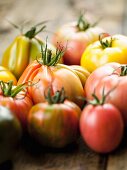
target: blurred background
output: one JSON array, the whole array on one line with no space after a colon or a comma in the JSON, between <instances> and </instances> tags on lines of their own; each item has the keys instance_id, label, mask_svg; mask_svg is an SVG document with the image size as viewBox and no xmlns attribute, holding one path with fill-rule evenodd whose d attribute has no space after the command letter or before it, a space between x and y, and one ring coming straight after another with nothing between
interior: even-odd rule
<instances>
[{"instance_id":1,"label":"blurred background","mask_svg":"<svg viewBox=\"0 0 127 170\"><path fill-rule=\"evenodd\" d=\"M17 30L10 25L7 20L11 21L16 24L20 25L25 21L29 21L26 26L26 28L44 20L50 20L47 24L47 32L44 32L40 34L43 40L48 34L49 40L50 41L51 41L52 33L62 25L67 22L72 21L77 19L81 11L85 10L85 15L87 19L89 19L94 22L95 22L99 20L101 21L97 24L102 27L108 32L111 34L121 33L126 35L127 33L127 21L126 19L127 13L126 9L127 5L127 0L104 0L106 1L100 0L0 0L0 56L1 56L6 47L10 44L15 37L15 36L19 34L18 30Z\"/></svg>"}]
</instances>

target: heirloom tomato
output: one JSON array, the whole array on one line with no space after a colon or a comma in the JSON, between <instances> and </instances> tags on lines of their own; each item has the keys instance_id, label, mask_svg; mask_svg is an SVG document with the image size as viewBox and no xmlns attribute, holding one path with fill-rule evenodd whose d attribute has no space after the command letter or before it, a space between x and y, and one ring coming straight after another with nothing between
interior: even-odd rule
<instances>
[{"instance_id":1,"label":"heirloom tomato","mask_svg":"<svg viewBox=\"0 0 127 170\"><path fill-rule=\"evenodd\" d=\"M91 74L87 80L86 84L85 85L85 92L88 99L91 99L92 97L91 93L95 90L98 97L101 98L102 96L102 90L104 86L106 92L113 88L115 89L108 95L108 96L106 100L107 103L110 103L116 106L120 111L123 116L125 124L126 126L127 124L127 85L127 65L122 65L118 63L109 63L102 66L97 69L92 73Z\"/></svg>"},{"instance_id":2,"label":"heirloom tomato","mask_svg":"<svg viewBox=\"0 0 127 170\"><path fill-rule=\"evenodd\" d=\"M18 82L18 84L21 84L25 82L26 81L31 81L37 85L28 87L28 91L35 104L37 103L44 102L45 102L44 92L50 85L52 88L52 89L54 92L61 89L63 86L65 90L65 91L68 96L68 99L74 102L80 106L81 108L83 104L83 101L77 97L80 96L84 97L84 93L83 86L80 79L74 70L70 68L70 67L63 64L57 64L60 58L63 53L63 49L59 50L57 49L56 55L53 58L51 51L50 51L46 49L44 51L42 48L42 60L36 61L35 61L29 65L28 66L20 78Z\"/></svg>"},{"instance_id":3,"label":"heirloom tomato","mask_svg":"<svg viewBox=\"0 0 127 170\"><path fill-rule=\"evenodd\" d=\"M42 22L43 25L41 29L37 30L37 27L41 24L38 24L34 26L28 31L25 33L21 33L21 35L17 36L15 39L5 51L2 58L2 66L6 67L15 75L18 80L19 78L29 63L36 59L37 55L40 54L41 50L41 45L45 46L45 42L40 40L37 36L38 33L42 31L46 26L43 24L46 22ZM48 43L48 48L55 52L55 48L53 45L49 44Z\"/></svg>"},{"instance_id":4,"label":"heirloom tomato","mask_svg":"<svg viewBox=\"0 0 127 170\"><path fill-rule=\"evenodd\" d=\"M9 80L13 80L13 84L16 85L17 83L16 77L6 68L2 66L0 66L0 81L3 80L1 81L8 82Z\"/></svg>"},{"instance_id":5,"label":"heirloom tomato","mask_svg":"<svg viewBox=\"0 0 127 170\"><path fill-rule=\"evenodd\" d=\"M31 99L26 90L23 90L27 87L24 87L28 85L24 84L17 86L13 86L13 81L10 81L6 83L2 81L0 81L0 106L4 106L11 110L17 117L20 121L23 127L25 128L27 125L27 118L28 112L32 106L33 104Z\"/></svg>"},{"instance_id":6,"label":"heirloom tomato","mask_svg":"<svg viewBox=\"0 0 127 170\"><path fill-rule=\"evenodd\" d=\"M18 143L22 133L20 124L18 120L13 113L14 112L12 112L8 109L6 107L0 106L0 164L9 159L11 159L12 155L14 154L14 150L17 144Z\"/></svg>"},{"instance_id":7,"label":"heirloom tomato","mask_svg":"<svg viewBox=\"0 0 127 170\"><path fill-rule=\"evenodd\" d=\"M89 147L95 151L101 153L107 153L112 151L117 148L121 141L123 136L124 126L124 125L121 113L120 112L114 105L110 104L104 104L106 95L102 95L102 99L100 100L99 101L98 97L94 94L91 95L94 97L94 100L90 101L88 105L83 109L80 120L80 128L81 134L84 140Z\"/></svg>"},{"instance_id":8,"label":"heirloom tomato","mask_svg":"<svg viewBox=\"0 0 127 170\"><path fill-rule=\"evenodd\" d=\"M68 65L79 65L80 63L80 59L86 47L90 44L98 40L99 34L104 32L105 31L101 28L96 26L96 24L91 24L85 19L83 15L81 15L78 20L77 22L71 22L67 24L62 26L58 31L54 33L53 39L52 41L54 45L58 48L58 43L56 42L60 42L63 46L67 46L67 49L63 56L64 63ZM105 36L108 36L110 34L105 34Z\"/></svg>"},{"instance_id":9,"label":"heirloom tomato","mask_svg":"<svg viewBox=\"0 0 127 170\"><path fill-rule=\"evenodd\" d=\"M90 72L94 71L97 68L107 63L112 62L117 62L121 64L127 64L127 37L122 35L115 35L107 37L106 37L102 39L103 34L102 33L99 37L100 40L96 42L95 42L87 47L82 56L81 61L81 66L82 66L88 70Z\"/></svg>"},{"instance_id":10,"label":"heirloom tomato","mask_svg":"<svg viewBox=\"0 0 127 170\"><path fill-rule=\"evenodd\" d=\"M70 101L66 100L63 87L61 91L56 91L55 95L51 88L49 88L48 91L47 95L45 95L47 102L43 103L39 103L33 106L29 112L28 119L28 129L30 134L41 144L45 146L53 147L58 148L65 147L66 145L76 141L78 136L79 136L79 120L81 112L80 108L74 103Z\"/></svg>"}]
</instances>

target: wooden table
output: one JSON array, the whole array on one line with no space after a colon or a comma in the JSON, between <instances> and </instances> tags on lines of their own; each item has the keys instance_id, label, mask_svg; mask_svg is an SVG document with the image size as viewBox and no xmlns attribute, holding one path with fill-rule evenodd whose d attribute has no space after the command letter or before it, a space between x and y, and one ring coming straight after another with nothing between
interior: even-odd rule
<instances>
[{"instance_id":1,"label":"wooden table","mask_svg":"<svg viewBox=\"0 0 127 170\"><path fill-rule=\"evenodd\" d=\"M66 22L76 19L81 9L85 9L87 11L86 16L95 20L99 19L101 17L103 18L99 24L101 26L107 31L112 34L121 33L127 35L127 9L127 0L109 0L105 1L101 0L41 0L0 0L0 56L7 46L11 43L14 38L18 33L13 27L8 24L7 19L12 21L20 25L23 21L30 20L29 25L48 19L51 20L48 24L48 30L50 30L50 34L49 32L39 34L45 39L48 33L49 39L50 40L52 36L52 32L59 26ZM95 153L88 148L83 142L81 138L78 140L77 144L69 146L62 150L55 150L45 149L38 146L35 148L33 148L33 142L29 140L22 140L21 144L14 156L12 164L10 162L0 169L5 170L55 170L127 170L127 140L125 136L123 141L119 148L114 152L108 155L102 155Z\"/></svg>"}]
</instances>

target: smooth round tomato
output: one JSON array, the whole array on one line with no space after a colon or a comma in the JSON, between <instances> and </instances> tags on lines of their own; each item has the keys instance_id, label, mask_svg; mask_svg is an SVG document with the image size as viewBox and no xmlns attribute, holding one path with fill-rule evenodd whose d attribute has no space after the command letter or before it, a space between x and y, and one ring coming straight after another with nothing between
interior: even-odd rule
<instances>
[{"instance_id":1,"label":"smooth round tomato","mask_svg":"<svg viewBox=\"0 0 127 170\"><path fill-rule=\"evenodd\" d=\"M123 136L124 125L122 117L120 111L114 106L110 104L106 104L94 106L90 104L83 109L80 120L80 128L81 134L86 144L93 150L100 153L107 153L112 151L117 148L120 143Z\"/></svg>"},{"instance_id":2,"label":"smooth round tomato","mask_svg":"<svg viewBox=\"0 0 127 170\"><path fill-rule=\"evenodd\" d=\"M56 148L60 148L65 146L68 144L76 141L79 134L79 119L81 112L80 108L75 104L72 102L66 100L62 103L51 104L45 103L40 103L33 106L30 111L28 117L28 129L30 134L41 144L45 146L55 147Z\"/></svg>"},{"instance_id":3,"label":"smooth round tomato","mask_svg":"<svg viewBox=\"0 0 127 170\"><path fill-rule=\"evenodd\" d=\"M9 80L13 80L13 84L16 85L17 83L16 77L6 68L2 66L0 66L0 81L3 80L1 81L8 82Z\"/></svg>"},{"instance_id":4,"label":"smooth round tomato","mask_svg":"<svg viewBox=\"0 0 127 170\"><path fill-rule=\"evenodd\" d=\"M107 63L112 62L117 62L121 64L127 64L127 36L121 35L115 35L107 37L106 37L89 45L84 52L81 58L81 66L82 66L88 70L90 72L92 72L97 68Z\"/></svg>"},{"instance_id":5,"label":"smooth round tomato","mask_svg":"<svg viewBox=\"0 0 127 170\"><path fill-rule=\"evenodd\" d=\"M9 159L13 156L15 148L21 137L21 128L20 124L18 120L14 115L13 112L12 112L8 109L6 107L0 106L0 164Z\"/></svg>"},{"instance_id":6,"label":"smooth round tomato","mask_svg":"<svg viewBox=\"0 0 127 170\"><path fill-rule=\"evenodd\" d=\"M127 67L126 65L122 65L118 63L109 63L105 65L100 67L93 72L88 78L85 85L85 90L86 96L88 99L92 99L92 95L93 91L95 91L97 96L100 98L102 97L102 92L104 87L105 89L105 93L110 92L108 91L112 90L112 94L111 92L107 97L106 102L115 105L120 111L123 117L126 126L127 124L127 85Z\"/></svg>"},{"instance_id":7,"label":"smooth round tomato","mask_svg":"<svg viewBox=\"0 0 127 170\"><path fill-rule=\"evenodd\" d=\"M66 47L67 45L67 48L63 56L64 63L68 65L80 65L80 59L84 51L88 45L98 40L99 34L103 33L105 31L101 28L96 26L93 26L89 23L83 17L83 15L81 15L78 20L77 22L71 22L62 26L55 33L52 41L54 45L58 48L59 48L59 42L62 46Z\"/></svg>"}]
</instances>

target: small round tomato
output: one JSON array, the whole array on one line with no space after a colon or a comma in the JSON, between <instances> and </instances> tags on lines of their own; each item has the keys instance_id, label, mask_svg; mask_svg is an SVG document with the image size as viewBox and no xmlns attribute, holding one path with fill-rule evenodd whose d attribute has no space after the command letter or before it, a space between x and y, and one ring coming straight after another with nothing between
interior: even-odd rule
<instances>
[{"instance_id":1,"label":"small round tomato","mask_svg":"<svg viewBox=\"0 0 127 170\"><path fill-rule=\"evenodd\" d=\"M2 66L0 66L0 81L3 80L1 81L8 82L9 80L13 80L13 84L16 85L17 83L16 77L6 68Z\"/></svg>"},{"instance_id":2,"label":"small round tomato","mask_svg":"<svg viewBox=\"0 0 127 170\"><path fill-rule=\"evenodd\" d=\"M121 141L123 136L124 125L122 117L120 111L114 106L110 104L98 103L100 104L94 104L97 102L93 101L89 104L83 109L80 120L80 128L81 134L86 144L93 150L100 153L107 153L112 151L117 148Z\"/></svg>"},{"instance_id":3,"label":"small round tomato","mask_svg":"<svg viewBox=\"0 0 127 170\"><path fill-rule=\"evenodd\" d=\"M5 107L1 106L0 107L0 164L9 159L12 157L14 150L21 137L21 128L20 124L18 120L10 110Z\"/></svg>"},{"instance_id":4,"label":"small round tomato","mask_svg":"<svg viewBox=\"0 0 127 170\"><path fill-rule=\"evenodd\" d=\"M67 45L67 48L63 56L64 63L68 65L79 65L80 63L80 59L86 47L90 44L98 40L99 34L103 33L104 31L103 29L94 25L90 24L87 20L83 18L85 16L81 15L78 20L77 22L72 22L62 26L54 35L53 38L53 43L58 49L59 47L58 42L60 42L62 46L66 47Z\"/></svg>"},{"instance_id":5,"label":"small round tomato","mask_svg":"<svg viewBox=\"0 0 127 170\"><path fill-rule=\"evenodd\" d=\"M40 103L33 106L30 111L28 117L28 129L30 134L42 145L51 147L60 148L65 146L70 143L75 142L79 134L79 119L81 112L80 108L75 104L74 103L67 100L63 97L63 92L57 91L52 97L48 95L48 103Z\"/></svg>"}]
</instances>

